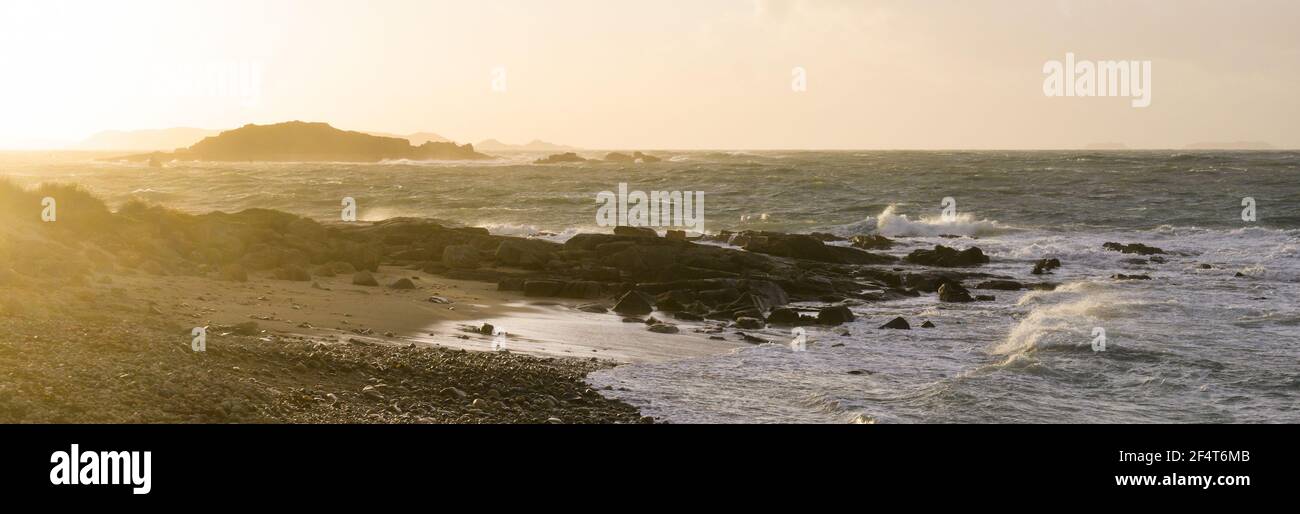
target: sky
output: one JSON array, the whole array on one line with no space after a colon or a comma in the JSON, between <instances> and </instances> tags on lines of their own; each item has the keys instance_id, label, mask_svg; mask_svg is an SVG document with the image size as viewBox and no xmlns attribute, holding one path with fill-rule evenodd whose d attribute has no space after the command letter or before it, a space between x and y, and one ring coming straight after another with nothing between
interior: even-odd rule
<instances>
[{"instance_id":1,"label":"sky","mask_svg":"<svg viewBox=\"0 0 1300 514\"><path fill-rule=\"evenodd\" d=\"M537 139L589 148L634 149L1005 149L1076 148L1098 143L1122 143L1133 148L1178 148L1197 142L1263 141L1282 148L1300 148L1300 30L1300 1L836 0L526 0L504 1L298 0L144 1L0 0L0 148L49 148L76 142L98 131L185 126L218 129L291 120L324 121L345 129L404 133L432 131L462 143L492 138L514 144ZM1047 96L1045 63L1065 60L1067 52L1084 61L1151 61L1150 106L1136 107L1121 97Z\"/></svg>"}]
</instances>

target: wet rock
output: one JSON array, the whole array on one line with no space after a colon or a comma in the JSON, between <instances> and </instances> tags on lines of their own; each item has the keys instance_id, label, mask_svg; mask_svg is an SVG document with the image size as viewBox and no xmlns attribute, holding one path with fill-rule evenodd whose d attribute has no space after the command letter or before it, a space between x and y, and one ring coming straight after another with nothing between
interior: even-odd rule
<instances>
[{"instance_id":1,"label":"wet rock","mask_svg":"<svg viewBox=\"0 0 1300 514\"><path fill-rule=\"evenodd\" d=\"M478 329L478 333L485 335L493 335L495 331L495 327L488 323L483 323Z\"/></svg>"},{"instance_id":2,"label":"wet rock","mask_svg":"<svg viewBox=\"0 0 1300 514\"><path fill-rule=\"evenodd\" d=\"M844 323L853 321L855 317L851 310L846 306L840 305L822 308L818 311L817 322L824 325L838 325Z\"/></svg>"},{"instance_id":3,"label":"wet rock","mask_svg":"<svg viewBox=\"0 0 1300 514\"><path fill-rule=\"evenodd\" d=\"M980 283L974 287L977 289L988 289L1013 291L1022 289L1024 285L1018 282L1009 280L991 280Z\"/></svg>"},{"instance_id":4,"label":"wet rock","mask_svg":"<svg viewBox=\"0 0 1300 514\"><path fill-rule=\"evenodd\" d=\"M789 308L773 308L767 318L767 323L771 324L786 325L794 325L800 323L800 317L799 313Z\"/></svg>"},{"instance_id":5,"label":"wet rock","mask_svg":"<svg viewBox=\"0 0 1300 514\"><path fill-rule=\"evenodd\" d=\"M1117 280L1151 280L1151 277L1149 275L1141 274L1134 274L1130 275L1122 274L1116 274L1111 277Z\"/></svg>"},{"instance_id":6,"label":"wet rock","mask_svg":"<svg viewBox=\"0 0 1300 514\"><path fill-rule=\"evenodd\" d=\"M1115 251L1127 254L1149 255L1158 254L1165 254L1166 252L1162 249L1138 243L1123 244L1114 242L1107 242L1103 244L1103 248L1108 250Z\"/></svg>"},{"instance_id":7,"label":"wet rock","mask_svg":"<svg viewBox=\"0 0 1300 514\"><path fill-rule=\"evenodd\" d=\"M409 279L404 277L395 281L389 285L390 288L395 289L407 290L408 289L415 289L416 287L414 283Z\"/></svg>"},{"instance_id":8,"label":"wet rock","mask_svg":"<svg viewBox=\"0 0 1300 514\"><path fill-rule=\"evenodd\" d=\"M995 301L996 299L994 295L975 295L975 301Z\"/></svg>"},{"instance_id":9,"label":"wet rock","mask_svg":"<svg viewBox=\"0 0 1300 514\"><path fill-rule=\"evenodd\" d=\"M671 334L675 334L679 332L679 328L675 325L668 324L664 323L657 323L648 327L649 331L657 333Z\"/></svg>"},{"instance_id":10,"label":"wet rock","mask_svg":"<svg viewBox=\"0 0 1300 514\"><path fill-rule=\"evenodd\" d=\"M910 330L910 325L904 317L897 317L879 327L881 329L893 329Z\"/></svg>"},{"instance_id":11,"label":"wet rock","mask_svg":"<svg viewBox=\"0 0 1300 514\"><path fill-rule=\"evenodd\" d=\"M884 236L878 235L856 235L851 240L851 247L867 250L886 250L892 248L894 241Z\"/></svg>"},{"instance_id":12,"label":"wet rock","mask_svg":"<svg viewBox=\"0 0 1300 514\"><path fill-rule=\"evenodd\" d=\"M940 301L945 302L971 302L976 301L971 296L966 288L955 282L946 282L940 286L937 292Z\"/></svg>"},{"instance_id":13,"label":"wet rock","mask_svg":"<svg viewBox=\"0 0 1300 514\"><path fill-rule=\"evenodd\" d=\"M1056 258L1049 259L1041 259L1037 261L1031 273L1037 275L1050 273L1051 271L1060 267L1062 263Z\"/></svg>"},{"instance_id":14,"label":"wet rock","mask_svg":"<svg viewBox=\"0 0 1300 514\"><path fill-rule=\"evenodd\" d=\"M638 315L649 314L653 310L648 300L641 294L635 291L629 291L622 296L616 304L613 309L616 313L627 315Z\"/></svg>"},{"instance_id":15,"label":"wet rock","mask_svg":"<svg viewBox=\"0 0 1300 514\"><path fill-rule=\"evenodd\" d=\"M673 312L672 314L675 319L686 321L693 321L697 322L705 320L702 315L686 311L679 311L677 312Z\"/></svg>"},{"instance_id":16,"label":"wet rock","mask_svg":"<svg viewBox=\"0 0 1300 514\"><path fill-rule=\"evenodd\" d=\"M914 250L903 260L915 264L940 267L959 267L981 265L989 262L989 258L985 256L980 248L974 247L959 251L953 248L940 245L936 245L933 250Z\"/></svg>"},{"instance_id":17,"label":"wet rock","mask_svg":"<svg viewBox=\"0 0 1300 514\"><path fill-rule=\"evenodd\" d=\"M936 326L935 324L928 320L922 323L921 328L935 328Z\"/></svg>"},{"instance_id":18,"label":"wet rock","mask_svg":"<svg viewBox=\"0 0 1300 514\"><path fill-rule=\"evenodd\" d=\"M743 233L747 239L744 247L747 251L783 257L841 264L879 264L893 262L897 260L894 256L870 253L854 248L827 245L821 240L812 236L801 234L785 234L770 232Z\"/></svg>"},{"instance_id":19,"label":"wet rock","mask_svg":"<svg viewBox=\"0 0 1300 514\"><path fill-rule=\"evenodd\" d=\"M351 284L363 286L378 286L379 284L370 272L365 270L354 273Z\"/></svg>"}]
</instances>

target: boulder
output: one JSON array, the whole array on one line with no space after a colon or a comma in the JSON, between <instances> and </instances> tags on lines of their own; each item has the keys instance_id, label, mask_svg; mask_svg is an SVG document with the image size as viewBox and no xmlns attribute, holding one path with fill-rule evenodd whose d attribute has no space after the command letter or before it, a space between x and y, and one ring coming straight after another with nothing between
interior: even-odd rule
<instances>
[{"instance_id":1,"label":"boulder","mask_svg":"<svg viewBox=\"0 0 1300 514\"><path fill-rule=\"evenodd\" d=\"M989 262L989 258L985 256L980 248L972 247L961 251L940 245L936 245L933 250L915 250L905 257L905 261L915 264L940 267L958 267L985 264Z\"/></svg>"},{"instance_id":2,"label":"boulder","mask_svg":"<svg viewBox=\"0 0 1300 514\"><path fill-rule=\"evenodd\" d=\"M822 308L818 311L817 322L824 325L836 325L852 321L856 318L848 306L840 305Z\"/></svg>"},{"instance_id":3,"label":"boulder","mask_svg":"<svg viewBox=\"0 0 1300 514\"><path fill-rule=\"evenodd\" d=\"M1125 275L1127 274L1116 274L1111 278L1118 280L1151 280L1151 277L1149 275L1141 274Z\"/></svg>"},{"instance_id":4,"label":"boulder","mask_svg":"<svg viewBox=\"0 0 1300 514\"><path fill-rule=\"evenodd\" d=\"M365 270L356 272L353 276L352 281L353 285L370 286L378 286L379 284L370 272Z\"/></svg>"},{"instance_id":5,"label":"boulder","mask_svg":"<svg viewBox=\"0 0 1300 514\"><path fill-rule=\"evenodd\" d=\"M649 314L653 309L649 302L641 293L634 291L629 291L620 298L613 309L617 313L625 315L634 315Z\"/></svg>"},{"instance_id":6,"label":"boulder","mask_svg":"<svg viewBox=\"0 0 1300 514\"><path fill-rule=\"evenodd\" d=\"M1032 274L1042 274L1049 273L1053 270L1059 268L1061 264L1058 258L1052 258L1050 259L1041 259L1035 263Z\"/></svg>"},{"instance_id":7,"label":"boulder","mask_svg":"<svg viewBox=\"0 0 1300 514\"><path fill-rule=\"evenodd\" d=\"M1139 243L1124 244L1113 242L1107 242L1103 244L1103 248L1108 250L1120 252L1126 254L1150 255L1157 254L1165 254L1166 252L1159 248L1149 246Z\"/></svg>"},{"instance_id":8,"label":"boulder","mask_svg":"<svg viewBox=\"0 0 1300 514\"><path fill-rule=\"evenodd\" d=\"M395 281L389 285L390 288L395 289L415 289L416 287L412 280L408 278L403 277Z\"/></svg>"},{"instance_id":9,"label":"boulder","mask_svg":"<svg viewBox=\"0 0 1300 514\"><path fill-rule=\"evenodd\" d=\"M771 324L788 325L795 325L800 323L800 315L792 309L782 307L773 309L767 317L767 323Z\"/></svg>"},{"instance_id":10,"label":"boulder","mask_svg":"<svg viewBox=\"0 0 1300 514\"><path fill-rule=\"evenodd\" d=\"M1018 282L1010 280L991 280L980 283L974 287L977 289L986 289L1001 290L1014 291L1022 289L1024 285Z\"/></svg>"},{"instance_id":11,"label":"boulder","mask_svg":"<svg viewBox=\"0 0 1300 514\"><path fill-rule=\"evenodd\" d=\"M968 290L956 282L946 282L939 287L938 292L939 301L946 302L971 302L976 301L970 295Z\"/></svg>"},{"instance_id":12,"label":"boulder","mask_svg":"<svg viewBox=\"0 0 1300 514\"><path fill-rule=\"evenodd\" d=\"M910 330L910 325L907 320L902 317L897 317L879 327L881 329L893 329Z\"/></svg>"},{"instance_id":13,"label":"boulder","mask_svg":"<svg viewBox=\"0 0 1300 514\"><path fill-rule=\"evenodd\" d=\"M935 328L936 326L935 324L928 320L922 323L921 328Z\"/></svg>"},{"instance_id":14,"label":"boulder","mask_svg":"<svg viewBox=\"0 0 1300 514\"><path fill-rule=\"evenodd\" d=\"M878 235L856 235L851 240L851 246L857 248L868 250L886 250L892 248L894 241L884 236Z\"/></svg>"}]
</instances>

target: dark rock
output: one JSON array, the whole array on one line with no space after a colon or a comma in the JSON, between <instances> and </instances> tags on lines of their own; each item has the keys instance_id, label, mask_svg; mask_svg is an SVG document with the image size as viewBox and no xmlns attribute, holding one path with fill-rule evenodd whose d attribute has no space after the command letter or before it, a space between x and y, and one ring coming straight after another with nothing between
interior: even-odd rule
<instances>
[{"instance_id":1,"label":"dark rock","mask_svg":"<svg viewBox=\"0 0 1300 514\"><path fill-rule=\"evenodd\" d=\"M1053 270L1059 268L1061 264L1058 258L1052 258L1050 259L1041 259L1035 263L1035 265L1031 273L1034 274L1042 274L1049 273Z\"/></svg>"},{"instance_id":2,"label":"dark rock","mask_svg":"<svg viewBox=\"0 0 1300 514\"><path fill-rule=\"evenodd\" d=\"M937 244L933 250L916 250L910 253L904 260L911 263L930 266L945 267L958 267L985 264L989 262L989 258L985 256L980 248L972 247L960 251Z\"/></svg>"},{"instance_id":3,"label":"dark rock","mask_svg":"<svg viewBox=\"0 0 1300 514\"><path fill-rule=\"evenodd\" d=\"M1107 242L1103 244L1103 248L1108 250L1115 251L1127 254L1149 255L1156 254L1165 254L1166 252L1159 248L1149 246L1139 243L1124 244L1113 242Z\"/></svg>"},{"instance_id":4,"label":"dark rock","mask_svg":"<svg viewBox=\"0 0 1300 514\"><path fill-rule=\"evenodd\" d=\"M800 315L795 311L791 309L782 307L783 308L777 308L772 310L767 318L767 323L771 324L788 325L794 325L799 323L800 319Z\"/></svg>"},{"instance_id":5,"label":"dark rock","mask_svg":"<svg viewBox=\"0 0 1300 514\"><path fill-rule=\"evenodd\" d=\"M704 317L700 315L691 312L683 311L673 312L672 314L675 319L686 321L703 321Z\"/></svg>"},{"instance_id":6,"label":"dark rock","mask_svg":"<svg viewBox=\"0 0 1300 514\"><path fill-rule=\"evenodd\" d=\"M836 325L852 321L856 318L848 306L838 305L823 308L818 311L817 322L824 325Z\"/></svg>"},{"instance_id":7,"label":"dark rock","mask_svg":"<svg viewBox=\"0 0 1300 514\"><path fill-rule=\"evenodd\" d=\"M1165 258L1157 256L1153 256L1148 259L1149 262L1153 263L1162 264L1167 262Z\"/></svg>"},{"instance_id":8,"label":"dark rock","mask_svg":"<svg viewBox=\"0 0 1300 514\"><path fill-rule=\"evenodd\" d=\"M976 301L995 301L996 299L994 295L977 295L974 297Z\"/></svg>"},{"instance_id":9,"label":"dark rock","mask_svg":"<svg viewBox=\"0 0 1300 514\"><path fill-rule=\"evenodd\" d=\"M902 317L897 317L883 325L878 328L883 329L895 329L910 330L910 325L907 320Z\"/></svg>"},{"instance_id":10,"label":"dark rock","mask_svg":"<svg viewBox=\"0 0 1300 514\"><path fill-rule=\"evenodd\" d=\"M650 325L648 328L649 331L658 333L671 334L676 334L681 330L675 325L663 323L657 323L659 324Z\"/></svg>"},{"instance_id":11,"label":"dark rock","mask_svg":"<svg viewBox=\"0 0 1300 514\"><path fill-rule=\"evenodd\" d=\"M936 326L931 321L927 320L922 323L921 328L935 328Z\"/></svg>"},{"instance_id":12,"label":"dark rock","mask_svg":"<svg viewBox=\"0 0 1300 514\"><path fill-rule=\"evenodd\" d=\"M1118 280L1151 280L1150 276L1143 274L1135 274L1131 275L1121 274L1116 274L1111 278Z\"/></svg>"},{"instance_id":13,"label":"dark rock","mask_svg":"<svg viewBox=\"0 0 1300 514\"><path fill-rule=\"evenodd\" d=\"M937 289L939 300L943 302L971 302L975 301L971 296L966 288L955 282L946 282Z\"/></svg>"},{"instance_id":14,"label":"dark rock","mask_svg":"<svg viewBox=\"0 0 1300 514\"><path fill-rule=\"evenodd\" d=\"M1013 291L1022 289L1024 287L1021 283L1009 280L989 280L975 286L976 289L988 289Z\"/></svg>"},{"instance_id":15,"label":"dark rock","mask_svg":"<svg viewBox=\"0 0 1300 514\"><path fill-rule=\"evenodd\" d=\"M886 250L892 248L894 241L886 237L879 235L856 235L851 240L851 246L857 248L868 250Z\"/></svg>"},{"instance_id":16,"label":"dark rock","mask_svg":"<svg viewBox=\"0 0 1300 514\"><path fill-rule=\"evenodd\" d=\"M483 335L493 335L495 330L494 326L488 323L482 324L478 330L479 333Z\"/></svg>"},{"instance_id":17,"label":"dark rock","mask_svg":"<svg viewBox=\"0 0 1300 514\"><path fill-rule=\"evenodd\" d=\"M649 314L653 309L649 302L642 294L635 291L629 291L622 296L616 304L613 309L617 313L628 315L634 315Z\"/></svg>"},{"instance_id":18,"label":"dark rock","mask_svg":"<svg viewBox=\"0 0 1300 514\"><path fill-rule=\"evenodd\" d=\"M614 235L621 236L658 238L657 232L653 229L648 227L643 227L625 226L622 225L614 227Z\"/></svg>"},{"instance_id":19,"label":"dark rock","mask_svg":"<svg viewBox=\"0 0 1300 514\"><path fill-rule=\"evenodd\" d=\"M816 237L800 234L784 234L771 232L743 233L746 238L745 250L752 252L791 258L842 264L877 264L893 262L898 260L892 256L871 253L852 248L827 245Z\"/></svg>"}]
</instances>

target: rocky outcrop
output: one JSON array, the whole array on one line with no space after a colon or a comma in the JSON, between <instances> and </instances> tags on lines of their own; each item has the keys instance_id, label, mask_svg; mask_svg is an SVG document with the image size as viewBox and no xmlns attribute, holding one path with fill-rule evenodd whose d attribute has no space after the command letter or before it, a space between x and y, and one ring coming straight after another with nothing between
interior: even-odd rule
<instances>
[{"instance_id":1,"label":"rocky outcrop","mask_svg":"<svg viewBox=\"0 0 1300 514\"><path fill-rule=\"evenodd\" d=\"M936 245L933 250L915 250L905 257L906 262L928 266L945 267L959 267L981 265L989 262L989 258L985 256L980 248L974 247L959 251L952 248L940 245Z\"/></svg>"},{"instance_id":2,"label":"rocky outcrop","mask_svg":"<svg viewBox=\"0 0 1300 514\"><path fill-rule=\"evenodd\" d=\"M879 327L881 329L893 329L910 330L910 325L904 317L897 317Z\"/></svg>"},{"instance_id":3,"label":"rocky outcrop","mask_svg":"<svg viewBox=\"0 0 1300 514\"><path fill-rule=\"evenodd\" d=\"M1046 259L1047 258L1037 261L1031 273L1036 275L1045 274L1050 274L1052 270L1058 269L1061 265L1060 260L1056 258Z\"/></svg>"},{"instance_id":4,"label":"rocky outcrop","mask_svg":"<svg viewBox=\"0 0 1300 514\"><path fill-rule=\"evenodd\" d=\"M875 254L852 248L839 246L827 245L820 239L814 236L799 234L786 234L770 232L747 232L738 236L745 241L744 247L747 251L791 258L841 264L879 264L895 262L897 258L887 255Z\"/></svg>"},{"instance_id":5,"label":"rocky outcrop","mask_svg":"<svg viewBox=\"0 0 1300 514\"><path fill-rule=\"evenodd\" d=\"M972 302L976 300L970 296L969 291L960 284L955 282L947 282L940 286L937 292L940 301L945 302Z\"/></svg>"},{"instance_id":6,"label":"rocky outcrop","mask_svg":"<svg viewBox=\"0 0 1300 514\"><path fill-rule=\"evenodd\" d=\"M415 147L405 138L376 136L360 132L340 130L325 123L292 121L267 125L248 125L205 138L189 147L170 153L159 152L115 158L121 160L146 161L150 160L255 161L318 161L341 162L375 162L394 159L429 160L466 160L489 159L493 157L476 152L471 144L459 145L449 142L427 142Z\"/></svg>"},{"instance_id":7,"label":"rocky outcrop","mask_svg":"<svg viewBox=\"0 0 1300 514\"><path fill-rule=\"evenodd\" d=\"M1123 244L1114 242L1107 242L1103 244L1103 249L1120 252L1126 254L1150 255L1159 254L1167 253L1162 249L1138 243Z\"/></svg>"},{"instance_id":8,"label":"rocky outcrop","mask_svg":"<svg viewBox=\"0 0 1300 514\"><path fill-rule=\"evenodd\" d=\"M533 164L554 164L587 162L589 160L580 156L573 152L566 152L558 154L553 154L543 158L535 160Z\"/></svg>"}]
</instances>

